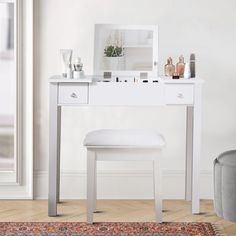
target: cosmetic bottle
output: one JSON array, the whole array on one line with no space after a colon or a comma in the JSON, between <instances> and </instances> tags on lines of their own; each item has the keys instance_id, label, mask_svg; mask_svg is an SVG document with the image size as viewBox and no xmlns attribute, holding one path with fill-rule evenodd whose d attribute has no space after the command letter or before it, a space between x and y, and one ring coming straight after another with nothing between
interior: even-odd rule
<instances>
[{"instance_id":1,"label":"cosmetic bottle","mask_svg":"<svg viewBox=\"0 0 236 236\"><path fill-rule=\"evenodd\" d=\"M70 63L67 67L66 72L66 78L69 79L73 78L72 73L72 66Z\"/></svg>"},{"instance_id":2,"label":"cosmetic bottle","mask_svg":"<svg viewBox=\"0 0 236 236\"><path fill-rule=\"evenodd\" d=\"M184 57L182 55L179 57L179 61L176 65L176 72L180 75L178 76L183 77L184 73L185 64L184 61Z\"/></svg>"},{"instance_id":3,"label":"cosmetic bottle","mask_svg":"<svg viewBox=\"0 0 236 236\"><path fill-rule=\"evenodd\" d=\"M165 68L165 76L172 76L173 75L175 71L175 67L172 62L172 58L170 56L167 60L167 65L166 63L164 70Z\"/></svg>"},{"instance_id":4,"label":"cosmetic bottle","mask_svg":"<svg viewBox=\"0 0 236 236\"><path fill-rule=\"evenodd\" d=\"M76 57L74 60L74 66L73 64L74 69L73 74L73 78L77 79L85 77L84 76L84 71L81 69L83 69L83 65L81 61L81 58L80 57Z\"/></svg>"},{"instance_id":5,"label":"cosmetic bottle","mask_svg":"<svg viewBox=\"0 0 236 236\"><path fill-rule=\"evenodd\" d=\"M190 64L188 63L185 64L184 74L184 78L186 79L190 79L191 77L190 68Z\"/></svg>"},{"instance_id":6,"label":"cosmetic bottle","mask_svg":"<svg viewBox=\"0 0 236 236\"><path fill-rule=\"evenodd\" d=\"M195 69L195 54L191 53L193 54L190 54L190 68L191 78L195 78L196 75L195 72L196 74Z\"/></svg>"},{"instance_id":7,"label":"cosmetic bottle","mask_svg":"<svg viewBox=\"0 0 236 236\"><path fill-rule=\"evenodd\" d=\"M83 65L81 62L81 58L77 57L74 59L74 70L77 71L82 71Z\"/></svg>"},{"instance_id":8,"label":"cosmetic bottle","mask_svg":"<svg viewBox=\"0 0 236 236\"><path fill-rule=\"evenodd\" d=\"M180 77L178 73L176 72L174 72L172 78L173 79L179 79Z\"/></svg>"},{"instance_id":9,"label":"cosmetic bottle","mask_svg":"<svg viewBox=\"0 0 236 236\"><path fill-rule=\"evenodd\" d=\"M62 49L60 50L61 58L62 72L62 76L67 78L68 71L69 67L71 71L71 64L72 54L72 50L70 49Z\"/></svg>"}]
</instances>

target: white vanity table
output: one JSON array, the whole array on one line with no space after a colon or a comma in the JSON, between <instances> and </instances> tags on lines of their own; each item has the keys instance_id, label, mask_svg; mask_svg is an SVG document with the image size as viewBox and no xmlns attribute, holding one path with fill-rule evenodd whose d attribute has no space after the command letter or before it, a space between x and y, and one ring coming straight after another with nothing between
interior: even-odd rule
<instances>
[{"instance_id":1,"label":"white vanity table","mask_svg":"<svg viewBox=\"0 0 236 236\"><path fill-rule=\"evenodd\" d=\"M96 77L90 77L83 79L64 79L59 76L54 76L49 80L50 84L50 134L49 147L50 151L49 156L49 187L48 216L57 216L57 202L59 201L60 165L60 138L61 116L61 106L87 106L91 107L96 106L175 106L186 106L186 124L187 128L186 139L186 200L192 200L192 213L195 214L199 213L199 173L201 150L201 112L202 86L203 80L197 78L193 79L181 79L177 80L156 78L150 79L148 83L138 82L96 82ZM154 80L159 82L151 82Z\"/></svg>"},{"instance_id":2,"label":"white vanity table","mask_svg":"<svg viewBox=\"0 0 236 236\"><path fill-rule=\"evenodd\" d=\"M179 79L175 80L158 77L157 69L158 61L158 33L157 26L146 26L141 25L137 26L117 25L95 25L95 32L94 63L94 74L98 76L88 76L82 79L67 79L60 76L54 76L49 80L50 86L50 122L49 151L49 189L48 216L57 216L57 203L59 199L60 167L60 150L61 106L87 106L91 107L96 106L138 106L142 107L147 106L186 106L186 141L186 200L192 200L192 213L195 214L199 213L199 164L201 153L201 111L202 89L203 80L198 78L190 79ZM108 79L109 82L104 82L104 72L113 75L112 79ZM138 82L135 80L139 78Z\"/></svg>"}]
</instances>

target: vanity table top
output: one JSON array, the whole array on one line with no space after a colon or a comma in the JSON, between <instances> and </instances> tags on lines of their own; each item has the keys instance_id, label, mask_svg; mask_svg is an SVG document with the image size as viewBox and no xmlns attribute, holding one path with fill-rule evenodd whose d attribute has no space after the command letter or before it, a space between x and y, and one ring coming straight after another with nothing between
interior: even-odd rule
<instances>
[{"instance_id":1,"label":"vanity table top","mask_svg":"<svg viewBox=\"0 0 236 236\"><path fill-rule=\"evenodd\" d=\"M60 75L55 75L49 78L49 83L86 83L99 82L103 82L104 78L100 76L93 75L89 75L79 79L69 79L65 78ZM145 79L151 82L155 80L158 80L158 82L168 84L187 84L204 83L204 79L203 81L202 79L197 77L197 78L184 79L184 78L177 79L173 79L170 77L160 76L156 78L149 77L151 78ZM119 78L121 81L128 80L125 82L134 82L134 78L123 77L119 77ZM104 79L107 81L111 80L111 82L116 82L116 78L115 76L110 79Z\"/></svg>"}]
</instances>

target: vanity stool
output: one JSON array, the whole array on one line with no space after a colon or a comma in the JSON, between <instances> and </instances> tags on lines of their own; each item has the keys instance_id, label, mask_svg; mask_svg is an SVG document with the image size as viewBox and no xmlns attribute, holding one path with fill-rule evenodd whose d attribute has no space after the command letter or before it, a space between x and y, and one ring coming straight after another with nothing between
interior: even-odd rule
<instances>
[{"instance_id":1,"label":"vanity stool","mask_svg":"<svg viewBox=\"0 0 236 236\"><path fill-rule=\"evenodd\" d=\"M158 132L151 130L117 130L109 129L105 130L98 130L90 132L85 136L84 145L87 149L87 222L91 224L93 223L93 213L96 209L96 161L153 161L154 181L155 212L156 216L156 222L161 223L162 221L162 202L161 179L160 157L162 148L165 144L164 138Z\"/></svg>"}]
</instances>

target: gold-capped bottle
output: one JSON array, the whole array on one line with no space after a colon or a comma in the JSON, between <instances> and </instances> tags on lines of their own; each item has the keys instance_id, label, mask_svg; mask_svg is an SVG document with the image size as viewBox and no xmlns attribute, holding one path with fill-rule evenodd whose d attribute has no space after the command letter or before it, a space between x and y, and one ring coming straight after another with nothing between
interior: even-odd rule
<instances>
[{"instance_id":1,"label":"gold-capped bottle","mask_svg":"<svg viewBox=\"0 0 236 236\"><path fill-rule=\"evenodd\" d=\"M182 55L179 57L179 61L176 65L176 71L182 79L183 75L184 77L184 69L185 67L184 58Z\"/></svg>"},{"instance_id":2,"label":"gold-capped bottle","mask_svg":"<svg viewBox=\"0 0 236 236\"><path fill-rule=\"evenodd\" d=\"M172 62L172 58L170 56L167 60L167 64L165 66L165 76L172 76L173 75L175 71L175 67Z\"/></svg>"}]
</instances>

